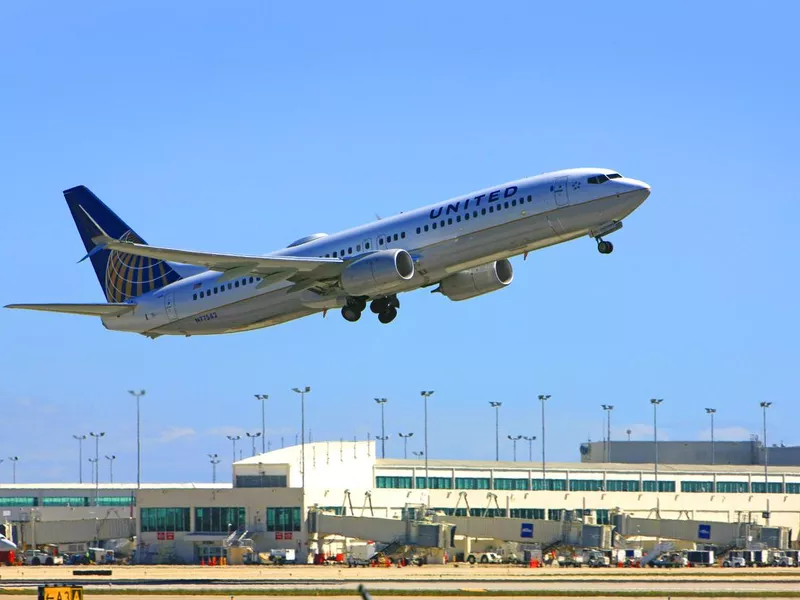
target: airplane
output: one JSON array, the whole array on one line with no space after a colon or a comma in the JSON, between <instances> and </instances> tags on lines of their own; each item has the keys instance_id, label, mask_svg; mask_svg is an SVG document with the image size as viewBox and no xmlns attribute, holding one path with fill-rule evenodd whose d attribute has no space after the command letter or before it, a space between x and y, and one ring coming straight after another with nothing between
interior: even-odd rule
<instances>
[{"instance_id":1,"label":"airplane","mask_svg":"<svg viewBox=\"0 0 800 600\"><path fill-rule=\"evenodd\" d=\"M4 536L6 535L0 534L0 551L4 551L15 550L17 549L17 545L9 539Z\"/></svg>"},{"instance_id":2,"label":"airplane","mask_svg":"<svg viewBox=\"0 0 800 600\"><path fill-rule=\"evenodd\" d=\"M189 336L239 332L271 326L337 308L348 322L357 322L368 305L381 323L391 323L398 314L400 293L427 287L453 301L462 301L507 287L514 278L509 258L585 236L595 238L600 254L611 254L614 245L604 238L622 227L622 221L650 196L651 186L608 169L578 167L512 181L330 235L319 233L300 238L286 247L266 255L224 254L150 246L84 185L63 192L87 253L81 260L90 259L106 297L107 303L75 304L12 304L5 307L97 316L108 330L140 333L153 339L166 334Z\"/></svg>"}]
</instances>

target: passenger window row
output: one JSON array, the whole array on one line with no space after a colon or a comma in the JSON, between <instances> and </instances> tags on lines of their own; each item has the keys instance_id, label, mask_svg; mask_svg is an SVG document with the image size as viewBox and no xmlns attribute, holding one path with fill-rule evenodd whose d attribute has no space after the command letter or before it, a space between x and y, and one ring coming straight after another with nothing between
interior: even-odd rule
<instances>
[{"instance_id":1,"label":"passenger window row","mask_svg":"<svg viewBox=\"0 0 800 600\"><path fill-rule=\"evenodd\" d=\"M227 290L231 290L235 288L243 287L249 285L260 282L262 278L250 276L251 277L246 277L227 283ZM206 290L201 291L193 294L193 300L197 300L206 297L220 293L224 293L226 289L226 284L222 284L218 286L210 287Z\"/></svg>"},{"instance_id":2,"label":"passenger window row","mask_svg":"<svg viewBox=\"0 0 800 600\"><path fill-rule=\"evenodd\" d=\"M346 251L343 247L340 251L335 251L324 255L325 258L335 258L342 257L353 254L353 246L346 248ZM365 251L370 249L371 245L369 241L365 241L363 245ZM362 251L362 244L356 244L355 249L357 253Z\"/></svg>"},{"instance_id":3,"label":"passenger window row","mask_svg":"<svg viewBox=\"0 0 800 600\"><path fill-rule=\"evenodd\" d=\"M523 197L518 200L516 199L504 202L499 202L495 205L491 205L487 208L483 208L479 210L468 211L464 213L463 220L468 222L471 218L476 219L489 213L499 212L504 209L514 208L518 204L523 206L525 202L532 203L532 196L528 194L527 199ZM438 223L434 221L432 224L416 228L416 233L419 234L447 226L453 225L454 219L450 217L446 219L441 219ZM462 215L458 215L454 218L456 223L462 222Z\"/></svg>"}]
</instances>

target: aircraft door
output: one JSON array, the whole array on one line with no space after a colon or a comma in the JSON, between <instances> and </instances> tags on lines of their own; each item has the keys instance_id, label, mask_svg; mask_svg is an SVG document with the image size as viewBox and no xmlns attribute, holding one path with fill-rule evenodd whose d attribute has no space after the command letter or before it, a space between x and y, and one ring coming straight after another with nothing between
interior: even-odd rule
<instances>
[{"instance_id":1,"label":"aircraft door","mask_svg":"<svg viewBox=\"0 0 800 600\"><path fill-rule=\"evenodd\" d=\"M567 190L567 183L568 177L566 176L556 178L552 187L555 202L557 206L564 206L568 205L569 201Z\"/></svg>"},{"instance_id":2,"label":"aircraft door","mask_svg":"<svg viewBox=\"0 0 800 600\"><path fill-rule=\"evenodd\" d=\"M362 241L362 250L365 252L370 252L375 250L372 246L372 242L371 238L368 238Z\"/></svg>"},{"instance_id":3,"label":"aircraft door","mask_svg":"<svg viewBox=\"0 0 800 600\"><path fill-rule=\"evenodd\" d=\"M387 248L389 243L391 239L390 235L378 234L377 237L378 246L378 250L383 250Z\"/></svg>"},{"instance_id":4,"label":"aircraft door","mask_svg":"<svg viewBox=\"0 0 800 600\"><path fill-rule=\"evenodd\" d=\"M178 319L178 316L176 311L173 292L165 293L165 311L167 316L170 321L174 321Z\"/></svg>"}]
</instances>

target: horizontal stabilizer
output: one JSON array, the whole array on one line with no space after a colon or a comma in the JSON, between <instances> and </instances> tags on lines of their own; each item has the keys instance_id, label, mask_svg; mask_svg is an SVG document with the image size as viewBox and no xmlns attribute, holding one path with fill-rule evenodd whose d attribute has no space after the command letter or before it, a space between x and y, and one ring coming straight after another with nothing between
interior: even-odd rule
<instances>
[{"instance_id":1,"label":"horizontal stabilizer","mask_svg":"<svg viewBox=\"0 0 800 600\"><path fill-rule=\"evenodd\" d=\"M116 303L102 303L74 304L59 303L55 304L10 304L4 308L33 310L103 317L110 316L120 316L134 310L136 306L132 304Z\"/></svg>"}]
</instances>

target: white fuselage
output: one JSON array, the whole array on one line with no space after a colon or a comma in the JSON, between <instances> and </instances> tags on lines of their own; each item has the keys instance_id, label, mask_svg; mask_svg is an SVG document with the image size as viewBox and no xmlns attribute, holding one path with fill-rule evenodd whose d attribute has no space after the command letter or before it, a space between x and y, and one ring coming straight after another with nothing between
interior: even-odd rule
<instances>
[{"instance_id":1,"label":"white fuselage","mask_svg":"<svg viewBox=\"0 0 800 600\"><path fill-rule=\"evenodd\" d=\"M586 183L593 175L614 173L604 169L571 169L514 181L330 235L314 237L309 241L273 252L267 256L334 257L351 261L379 250L400 249L408 251L414 259L415 275L392 292L399 293L434 284L457 272L587 235L595 235L610 224L621 221L648 197L651 188L643 182L618 176L600 184ZM266 327L344 305L347 297L342 290L328 290L323 293L310 289L288 292L291 282L282 282L259 289L250 276L219 284L221 272L204 271L134 299L136 310L123 316L103 318L104 325L109 329L138 332L153 337L166 334L189 335L218 334Z\"/></svg>"}]
</instances>

